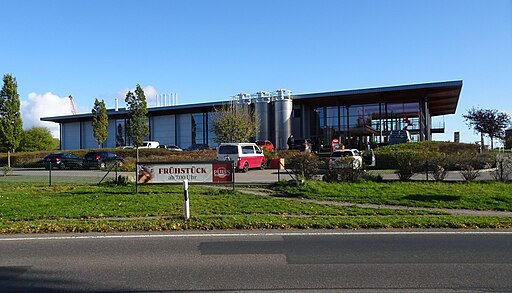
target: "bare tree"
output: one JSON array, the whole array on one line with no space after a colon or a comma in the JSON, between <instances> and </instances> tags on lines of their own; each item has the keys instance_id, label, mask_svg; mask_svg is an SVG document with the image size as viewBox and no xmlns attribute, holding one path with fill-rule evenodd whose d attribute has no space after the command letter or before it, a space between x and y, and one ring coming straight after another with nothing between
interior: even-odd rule
<instances>
[{"instance_id":1,"label":"bare tree","mask_svg":"<svg viewBox=\"0 0 512 293\"><path fill-rule=\"evenodd\" d=\"M505 128L509 125L510 121L510 116L506 113L493 109L479 109L473 108L465 115L462 115L469 127L473 128L475 132L480 133L481 137L481 143L482 149L484 144L484 135L488 135L491 141L491 149L493 149L493 142L494 138L503 138Z\"/></svg>"}]
</instances>

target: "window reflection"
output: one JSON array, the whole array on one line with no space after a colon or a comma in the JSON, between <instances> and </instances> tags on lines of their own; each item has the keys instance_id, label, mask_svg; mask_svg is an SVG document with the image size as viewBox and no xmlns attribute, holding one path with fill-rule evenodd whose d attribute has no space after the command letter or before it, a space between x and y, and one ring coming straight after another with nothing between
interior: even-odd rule
<instances>
[{"instance_id":1,"label":"window reflection","mask_svg":"<svg viewBox=\"0 0 512 293\"><path fill-rule=\"evenodd\" d=\"M364 148L371 143L382 143L387 141L387 137L392 130L406 129L410 131L414 134L419 132L419 102L413 102L411 103L382 103L351 105L345 105L315 108L312 123L312 137L318 144L329 145L333 138L338 138L344 144L351 147Z\"/></svg>"}]
</instances>

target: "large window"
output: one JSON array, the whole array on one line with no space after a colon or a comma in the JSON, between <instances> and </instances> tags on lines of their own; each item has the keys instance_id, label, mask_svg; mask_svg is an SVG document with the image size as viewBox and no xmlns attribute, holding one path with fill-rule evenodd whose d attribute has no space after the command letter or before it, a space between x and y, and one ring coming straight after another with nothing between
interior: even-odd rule
<instances>
[{"instance_id":1,"label":"large window","mask_svg":"<svg viewBox=\"0 0 512 293\"><path fill-rule=\"evenodd\" d=\"M205 134L204 127L205 125L203 117L203 113L194 113L196 114L192 114L192 144L204 144L205 142Z\"/></svg>"},{"instance_id":2,"label":"large window","mask_svg":"<svg viewBox=\"0 0 512 293\"><path fill-rule=\"evenodd\" d=\"M390 103L386 105L386 117L385 121L384 130L388 131L395 130L401 130L407 127L410 129L418 129L417 120L418 115L419 111L419 103Z\"/></svg>"},{"instance_id":3,"label":"large window","mask_svg":"<svg viewBox=\"0 0 512 293\"><path fill-rule=\"evenodd\" d=\"M338 107L329 107L327 108L326 109L326 126L334 131L339 130L339 111Z\"/></svg>"},{"instance_id":4,"label":"large window","mask_svg":"<svg viewBox=\"0 0 512 293\"><path fill-rule=\"evenodd\" d=\"M123 119L119 119L117 120L116 121L116 147L122 146L126 146L126 141L125 124L125 120Z\"/></svg>"},{"instance_id":5,"label":"large window","mask_svg":"<svg viewBox=\"0 0 512 293\"><path fill-rule=\"evenodd\" d=\"M372 142L383 142L387 141L387 136L391 130L401 130L406 127L413 133L419 129L418 121L419 109L419 105L416 101L409 103L380 103L351 105L349 106L345 105L315 108L312 128L312 138L329 143L332 138L339 137L346 146L360 148Z\"/></svg>"},{"instance_id":6,"label":"large window","mask_svg":"<svg viewBox=\"0 0 512 293\"><path fill-rule=\"evenodd\" d=\"M216 115L216 113L214 112L211 112L207 113L207 122L206 129L207 133L208 145L211 147L216 147L218 143L214 140L216 139L216 135L213 129L213 125L215 121Z\"/></svg>"}]
</instances>

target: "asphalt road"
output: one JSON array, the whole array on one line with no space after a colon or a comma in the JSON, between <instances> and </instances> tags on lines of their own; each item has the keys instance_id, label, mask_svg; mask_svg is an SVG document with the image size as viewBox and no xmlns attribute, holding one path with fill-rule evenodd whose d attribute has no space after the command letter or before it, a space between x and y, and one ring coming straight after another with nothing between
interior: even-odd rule
<instances>
[{"instance_id":1,"label":"asphalt road","mask_svg":"<svg viewBox=\"0 0 512 293\"><path fill-rule=\"evenodd\" d=\"M512 232L433 232L361 233L331 231L315 233L285 232L239 232L152 234L124 234L30 235L0 235L0 287L2 292L236 292L512 292Z\"/></svg>"}]
</instances>

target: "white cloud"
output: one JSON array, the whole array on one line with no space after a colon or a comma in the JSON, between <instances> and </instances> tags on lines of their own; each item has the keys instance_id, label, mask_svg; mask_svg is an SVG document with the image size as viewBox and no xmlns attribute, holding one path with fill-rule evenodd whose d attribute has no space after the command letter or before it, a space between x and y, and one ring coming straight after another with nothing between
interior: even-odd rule
<instances>
[{"instance_id":1,"label":"white cloud","mask_svg":"<svg viewBox=\"0 0 512 293\"><path fill-rule=\"evenodd\" d=\"M28 95L28 100L21 100L20 110L23 122L23 128L28 129L32 127L47 127L51 132L53 137L59 138L60 131L58 123L52 122L40 121L40 118L45 117L49 117L71 115L71 105L68 97L60 97L49 92L42 95L33 92Z\"/></svg>"},{"instance_id":2,"label":"white cloud","mask_svg":"<svg viewBox=\"0 0 512 293\"><path fill-rule=\"evenodd\" d=\"M50 92L39 94L31 92L26 100L21 100L20 110L23 122L23 128L28 129L32 127L47 127L51 132L53 137L58 138L60 137L60 128L58 123L52 122L40 121L40 118L45 117L50 117L72 115L69 97L60 97ZM149 108L157 105L155 96L159 93L151 84L143 88ZM127 92L130 91L134 92L134 89L126 89L118 92L119 101L123 103Z\"/></svg>"},{"instance_id":3,"label":"white cloud","mask_svg":"<svg viewBox=\"0 0 512 293\"><path fill-rule=\"evenodd\" d=\"M147 85L149 86L143 87L143 88L147 103L148 107L155 107L157 104L156 96L159 94L155 87L151 85ZM124 100L128 91L134 92L135 88L131 89L125 89L118 91L117 95L121 105L121 102L124 102ZM163 103L162 99L157 103L160 105Z\"/></svg>"}]
</instances>

